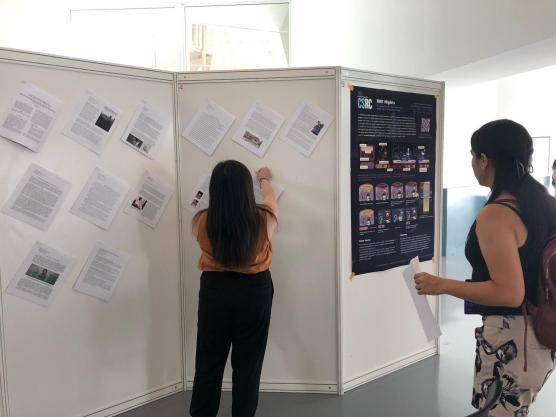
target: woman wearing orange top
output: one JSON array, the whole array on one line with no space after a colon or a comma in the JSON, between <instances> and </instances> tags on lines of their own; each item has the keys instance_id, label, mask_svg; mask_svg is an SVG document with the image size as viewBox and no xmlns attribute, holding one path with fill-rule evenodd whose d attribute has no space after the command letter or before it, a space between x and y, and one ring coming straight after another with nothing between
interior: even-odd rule
<instances>
[{"instance_id":1,"label":"woman wearing orange top","mask_svg":"<svg viewBox=\"0 0 556 417\"><path fill-rule=\"evenodd\" d=\"M277 225L278 210L275 197L270 183L271 173L267 167L257 170L257 176L263 199L259 206L255 201L252 178L248 169L238 161L230 160L218 163L212 172L209 190L210 200L208 209L199 212L193 219L193 230L202 252L197 266L202 271L199 298L197 344L194 382L190 413L194 417L215 417L218 412L223 374L230 348L233 372L232 417L254 417L257 406L260 378L267 341L274 289L269 268L272 258L271 237Z\"/></svg>"}]
</instances>

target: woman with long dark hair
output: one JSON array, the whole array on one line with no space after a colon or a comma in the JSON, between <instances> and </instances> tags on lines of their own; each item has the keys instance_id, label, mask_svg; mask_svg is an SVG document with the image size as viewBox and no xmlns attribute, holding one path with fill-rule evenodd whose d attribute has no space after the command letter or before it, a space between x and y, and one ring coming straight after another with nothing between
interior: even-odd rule
<instances>
[{"instance_id":1,"label":"woman with long dark hair","mask_svg":"<svg viewBox=\"0 0 556 417\"><path fill-rule=\"evenodd\" d=\"M257 406L260 378L267 340L274 289L269 268L272 258L271 237L277 225L278 209L270 181L271 173L267 167L257 170L257 176L263 199L262 204L257 205L255 201L252 176L247 168L238 161L228 160L217 164L212 172L209 189L209 208L196 214L193 220L193 231L197 238L201 251L198 267L202 271L199 298L197 344L194 381L190 413L192 417L216 417L219 407L223 374L230 348L233 372L232 385L232 417L254 417Z\"/></svg>"},{"instance_id":2,"label":"woman with long dark hair","mask_svg":"<svg viewBox=\"0 0 556 417\"><path fill-rule=\"evenodd\" d=\"M499 417L527 417L529 407L554 368L555 353L539 343L531 326L527 329L521 306L525 298L535 305L541 253L550 232L556 229L556 200L548 194L547 189L530 175L533 147L531 137L523 126L511 120L498 120L485 124L471 136L472 167L479 184L491 188L491 193L486 204L480 211L468 234L465 254L472 267L472 278L467 282L443 278L424 273L415 274L416 288L420 294L447 294L466 300L468 310L483 316L483 326L475 329L477 344L472 405L478 409L485 401L485 394L490 384L497 378L502 379L503 389L500 401L489 415Z\"/></svg>"}]
</instances>

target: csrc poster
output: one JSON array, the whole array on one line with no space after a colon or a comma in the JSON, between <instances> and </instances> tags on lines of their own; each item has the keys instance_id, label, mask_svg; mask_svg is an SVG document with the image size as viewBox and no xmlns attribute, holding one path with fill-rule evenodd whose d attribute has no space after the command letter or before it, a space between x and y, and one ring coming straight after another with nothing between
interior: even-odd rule
<instances>
[{"instance_id":1,"label":"csrc poster","mask_svg":"<svg viewBox=\"0 0 556 417\"><path fill-rule=\"evenodd\" d=\"M353 86L351 93L351 196L352 218L352 271L356 274L380 271L407 264L412 257L419 256L421 261L433 259L434 250L435 216L434 208L436 137L436 96Z\"/></svg>"}]
</instances>

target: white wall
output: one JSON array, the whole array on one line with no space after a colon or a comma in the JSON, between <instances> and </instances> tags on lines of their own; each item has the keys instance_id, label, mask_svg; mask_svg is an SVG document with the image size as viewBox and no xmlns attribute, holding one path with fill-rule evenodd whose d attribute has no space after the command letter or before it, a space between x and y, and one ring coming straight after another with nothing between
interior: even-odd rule
<instances>
[{"instance_id":1,"label":"white wall","mask_svg":"<svg viewBox=\"0 0 556 417\"><path fill-rule=\"evenodd\" d=\"M418 1L396 0L291 0L292 66L336 64L374 71L421 77L425 77L538 41L556 36L556 2L549 0L531 0L526 2L519 0L422 0Z\"/></svg>"},{"instance_id":2,"label":"white wall","mask_svg":"<svg viewBox=\"0 0 556 417\"><path fill-rule=\"evenodd\" d=\"M532 136L549 136L556 139L556 120L554 116L554 103L553 98L556 94L556 66L552 66L492 81L465 86L453 87L448 82L446 90L445 133L444 186L448 188L460 186L477 185L470 164L470 138L473 132L485 123L495 119L508 118L523 124ZM553 145L551 159L556 157L556 145Z\"/></svg>"},{"instance_id":3,"label":"white wall","mask_svg":"<svg viewBox=\"0 0 556 417\"><path fill-rule=\"evenodd\" d=\"M448 188L462 186L477 185L471 168L470 139L473 132L485 123L498 118L498 84L494 81L461 88L446 88L445 97L444 154L444 164L443 187Z\"/></svg>"}]
</instances>

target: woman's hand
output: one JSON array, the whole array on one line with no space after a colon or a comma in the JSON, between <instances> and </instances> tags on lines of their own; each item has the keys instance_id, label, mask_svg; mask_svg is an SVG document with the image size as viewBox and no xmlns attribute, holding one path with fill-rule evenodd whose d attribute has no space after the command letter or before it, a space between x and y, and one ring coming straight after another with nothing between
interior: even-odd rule
<instances>
[{"instance_id":1,"label":"woman's hand","mask_svg":"<svg viewBox=\"0 0 556 417\"><path fill-rule=\"evenodd\" d=\"M263 167L259 169L258 169L256 173L257 177L258 180L260 181L264 179L270 180L272 177L270 169L267 167Z\"/></svg>"},{"instance_id":2,"label":"woman's hand","mask_svg":"<svg viewBox=\"0 0 556 417\"><path fill-rule=\"evenodd\" d=\"M420 295L439 295L445 293L444 288L443 290L444 279L434 275L425 272L421 272L414 275L415 287Z\"/></svg>"}]
</instances>

